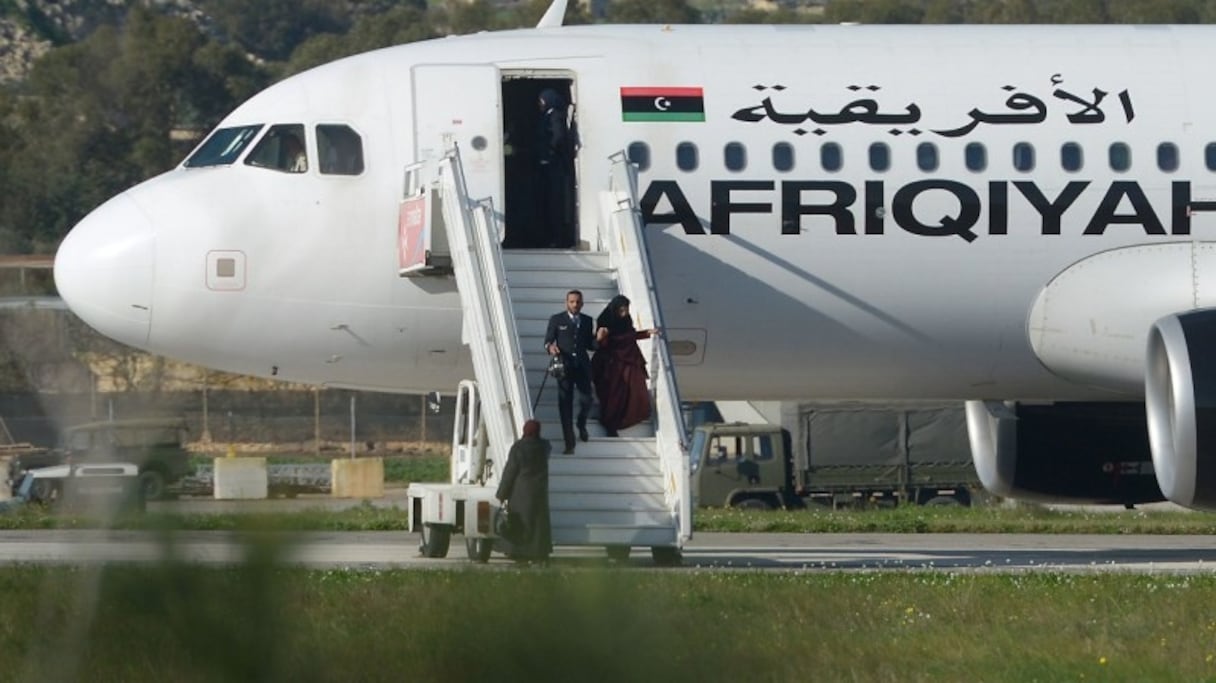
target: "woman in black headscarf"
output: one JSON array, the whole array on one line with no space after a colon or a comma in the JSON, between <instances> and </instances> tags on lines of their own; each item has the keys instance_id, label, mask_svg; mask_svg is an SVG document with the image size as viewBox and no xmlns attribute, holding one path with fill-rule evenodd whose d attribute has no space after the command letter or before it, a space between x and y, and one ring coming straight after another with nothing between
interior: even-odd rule
<instances>
[{"instance_id":1,"label":"woman in black headscarf","mask_svg":"<svg viewBox=\"0 0 1216 683\"><path fill-rule=\"evenodd\" d=\"M592 360L592 377L600 407L600 421L609 436L617 436L618 430L625 429L649 419L651 407L647 384L646 363L636 341L660 334L658 329L635 330L630 313L630 300L623 295L615 296L597 319L596 350Z\"/></svg>"},{"instance_id":2,"label":"woman in black headscarf","mask_svg":"<svg viewBox=\"0 0 1216 683\"><path fill-rule=\"evenodd\" d=\"M513 538L507 539L510 557L518 561L546 561L552 551L548 485L548 464L551 444L540 436L541 423L529 419L523 426L522 437L511 447L501 480L496 492L496 498L508 505L512 516L518 520L519 526Z\"/></svg>"}]
</instances>

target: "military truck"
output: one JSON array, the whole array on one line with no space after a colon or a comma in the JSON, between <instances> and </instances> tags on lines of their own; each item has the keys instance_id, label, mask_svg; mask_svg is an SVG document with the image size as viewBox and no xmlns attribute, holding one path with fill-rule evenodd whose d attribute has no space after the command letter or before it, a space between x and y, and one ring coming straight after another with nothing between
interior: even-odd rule
<instances>
[{"instance_id":1,"label":"military truck","mask_svg":"<svg viewBox=\"0 0 1216 683\"><path fill-rule=\"evenodd\" d=\"M694 429L691 450L694 504L704 507L730 507L760 509L799 508L813 502L827 506L971 505L983 492L965 444L959 447L958 440L965 439L961 411L822 411L808 419L806 457L799 457L789 431L775 424L705 423Z\"/></svg>"},{"instance_id":2,"label":"military truck","mask_svg":"<svg viewBox=\"0 0 1216 683\"><path fill-rule=\"evenodd\" d=\"M65 464L132 463L139 468L140 486L144 500L157 500L165 497L169 486L175 484L191 471L189 452L183 449L185 424L181 418L143 418L86 423L64 429L59 444L54 448L19 454L11 459L9 477L13 486L21 481L24 471ZM54 479L39 479L34 485L46 488L56 485ZM43 499L53 498L54 491L42 490L35 493Z\"/></svg>"}]
</instances>

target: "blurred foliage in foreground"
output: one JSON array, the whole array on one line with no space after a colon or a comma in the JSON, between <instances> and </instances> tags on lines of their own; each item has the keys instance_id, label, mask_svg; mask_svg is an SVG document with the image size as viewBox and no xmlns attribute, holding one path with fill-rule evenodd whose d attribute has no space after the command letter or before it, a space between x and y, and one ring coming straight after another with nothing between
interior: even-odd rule
<instances>
[{"instance_id":1,"label":"blurred foliage in foreground","mask_svg":"<svg viewBox=\"0 0 1216 683\"><path fill-rule=\"evenodd\" d=\"M738 681L742 680L923 681L1210 680L1216 673L1216 623L1209 608L1216 600L1216 576L902 573L639 571L595 568L482 571L320 571L282 568L272 561L286 547L272 543L250 547L251 562L224 570L177 565L93 568L0 568L1 669L17 680L180 681L568 681Z\"/></svg>"}]
</instances>

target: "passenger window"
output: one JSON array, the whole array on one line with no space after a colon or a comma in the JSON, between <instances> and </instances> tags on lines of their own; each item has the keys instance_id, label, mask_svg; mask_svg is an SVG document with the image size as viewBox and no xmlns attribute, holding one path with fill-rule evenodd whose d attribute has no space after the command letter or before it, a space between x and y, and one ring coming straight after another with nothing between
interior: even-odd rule
<instances>
[{"instance_id":1,"label":"passenger window","mask_svg":"<svg viewBox=\"0 0 1216 683\"><path fill-rule=\"evenodd\" d=\"M736 172L742 171L746 166L746 149L741 143L735 142L731 142L726 145L724 149L724 160L725 166L728 170Z\"/></svg>"},{"instance_id":2,"label":"passenger window","mask_svg":"<svg viewBox=\"0 0 1216 683\"><path fill-rule=\"evenodd\" d=\"M1206 168L1210 171L1216 171L1216 143L1209 143L1205 146L1204 155Z\"/></svg>"},{"instance_id":3,"label":"passenger window","mask_svg":"<svg viewBox=\"0 0 1216 683\"><path fill-rule=\"evenodd\" d=\"M639 171L645 171L650 167L651 159L649 146L645 142L637 141L628 145L627 150L627 159L636 166Z\"/></svg>"},{"instance_id":4,"label":"passenger window","mask_svg":"<svg viewBox=\"0 0 1216 683\"><path fill-rule=\"evenodd\" d=\"M934 144L925 142L918 145L916 150L917 162L918 168L923 171L930 172L936 171L939 166L939 162L938 149Z\"/></svg>"},{"instance_id":5,"label":"passenger window","mask_svg":"<svg viewBox=\"0 0 1216 683\"><path fill-rule=\"evenodd\" d=\"M986 150L982 143L973 142L968 144L964 150L965 160L965 164L969 171L980 172L985 170L987 165Z\"/></svg>"},{"instance_id":6,"label":"passenger window","mask_svg":"<svg viewBox=\"0 0 1216 683\"><path fill-rule=\"evenodd\" d=\"M1033 145L1023 142L1015 144L1012 150L1012 161L1015 169L1022 172L1028 172L1033 170L1035 165L1035 157Z\"/></svg>"},{"instance_id":7,"label":"passenger window","mask_svg":"<svg viewBox=\"0 0 1216 683\"><path fill-rule=\"evenodd\" d=\"M843 160L841 146L837 143L826 143L820 148L821 156L821 163L824 170L832 172L840 171L843 165Z\"/></svg>"},{"instance_id":8,"label":"passenger window","mask_svg":"<svg viewBox=\"0 0 1216 683\"><path fill-rule=\"evenodd\" d=\"M677 146L676 153L676 158L677 166L680 170L692 172L698 167L698 149L694 143L688 142L682 142Z\"/></svg>"},{"instance_id":9,"label":"passenger window","mask_svg":"<svg viewBox=\"0 0 1216 683\"><path fill-rule=\"evenodd\" d=\"M890 166L890 147L884 143L872 143L869 148L869 162L872 170L882 172L889 170Z\"/></svg>"},{"instance_id":10,"label":"passenger window","mask_svg":"<svg viewBox=\"0 0 1216 683\"><path fill-rule=\"evenodd\" d=\"M1165 172L1174 172L1178 170L1180 162L1178 149L1176 145L1172 143L1161 143L1157 149L1157 161L1159 169Z\"/></svg>"},{"instance_id":11,"label":"passenger window","mask_svg":"<svg viewBox=\"0 0 1216 683\"><path fill-rule=\"evenodd\" d=\"M792 170L795 164L794 157L794 149L791 144L782 142L774 145L772 151L772 159L774 168L780 172L787 172Z\"/></svg>"},{"instance_id":12,"label":"passenger window","mask_svg":"<svg viewBox=\"0 0 1216 683\"><path fill-rule=\"evenodd\" d=\"M300 124L285 124L271 127L250 153L245 162L248 165L292 173L302 173L307 171L308 165L304 142L305 138L304 127Z\"/></svg>"},{"instance_id":13,"label":"passenger window","mask_svg":"<svg viewBox=\"0 0 1216 683\"><path fill-rule=\"evenodd\" d=\"M364 169L364 160L361 136L348 126L337 124L321 124L316 127L318 152L321 173L329 175L360 175Z\"/></svg>"},{"instance_id":14,"label":"passenger window","mask_svg":"<svg viewBox=\"0 0 1216 683\"><path fill-rule=\"evenodd\" d=\"M1124 143L1112 143L1109 148L1109 164L1112 169L1119 172L1125 172L1130 168L1131 162L1131 154L1129 146Z\"/></svg>"},{"instance_id":15,"label":"passenger window","mask_svg":"<svg viewBox=\"0 0 1216 683\"><path fill-rule=\"evenodd\" d=\"M1083 163L1083 152L1081 147L1078 143L1072 142L1061 145L1061 165L1064 170L1070 172L1076 172L1082 169Z\"/></svg>"},{"instance_id":16,"label":"passenger window","mask_svg":"<svg viewBox=\"0 0 1216 683\"><path fill-rule=\"evenodd\" d=\"M263 127L260 123L253 125L220 129L215 131L186 161L184 165L192 168L232 164Z\"/></svg>"}]
</instances>

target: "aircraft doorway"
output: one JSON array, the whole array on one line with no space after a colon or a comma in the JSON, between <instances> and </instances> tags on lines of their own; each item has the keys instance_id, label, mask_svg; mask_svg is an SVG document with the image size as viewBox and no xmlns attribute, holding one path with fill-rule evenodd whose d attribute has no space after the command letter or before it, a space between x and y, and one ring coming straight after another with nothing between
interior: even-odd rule
<instances>
[{"instance_id":1,"label":"aircraft doorway","mask_svg":"<svg viewBox=\"0 0 1216 683\"><path fill-rule=\"evenodd\" d=\"M565 78L506 75L502 84L502 96L504 139L504 248L575 248L579 240L578 219L577 166L578 133L573 98L573 79ZM556 97L558 107L542 110L540 103L542 95L550 106Z\"/></svg>"}]
</instances>

